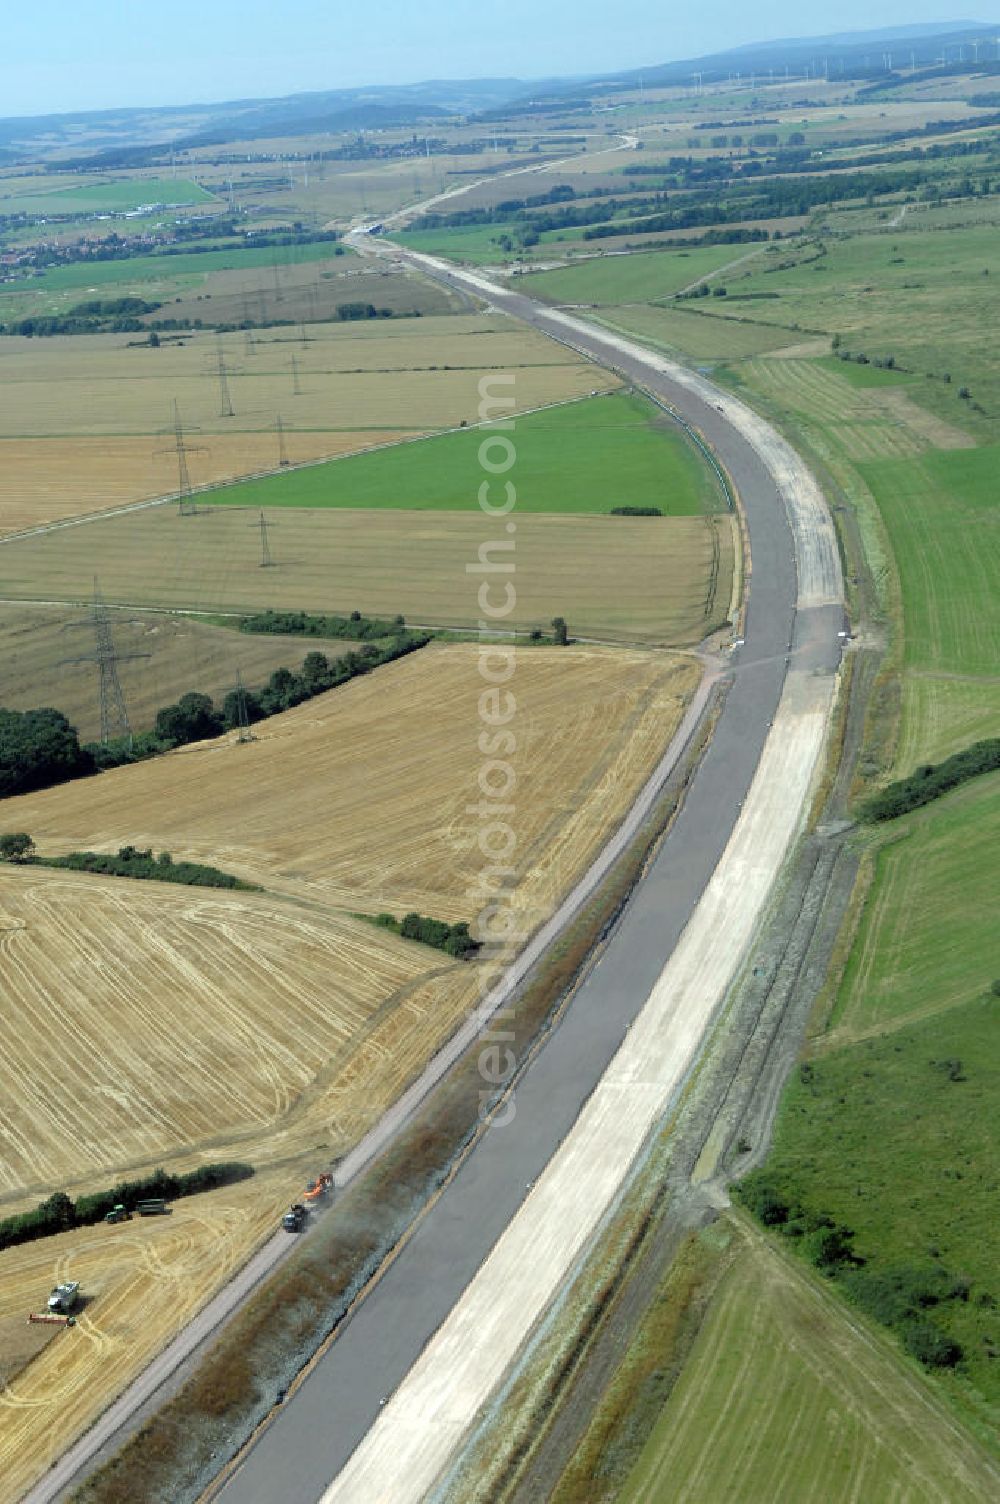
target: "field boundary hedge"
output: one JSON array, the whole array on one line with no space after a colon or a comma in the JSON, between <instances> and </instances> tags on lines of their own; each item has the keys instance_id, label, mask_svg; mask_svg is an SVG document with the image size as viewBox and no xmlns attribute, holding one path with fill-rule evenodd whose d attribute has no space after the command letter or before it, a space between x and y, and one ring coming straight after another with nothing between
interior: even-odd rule
<instances>
[{"instance_id":1,"label":"field boundary hedge","mask_svg":"<svg viewBox=\"0 0 1000 1504\"><path fill-rule=\"evenodd\" d=\"M13 1246L102 1221L107 1213L120 1203L132 1212L142 1200L153 1199L173 1200L249 1179L256 1173L251 1165L240 1162L217 1162L206 1164L188 1173L174 1174L159 1168L149 1175L136 1180L119 1182L112 1187L82 1196L75 1202L64 1192L56 1192L31 1211L0 1220L0 1249Z\"/></svg>"},{"instance_id":2,"label":"field boundary hedge","mask_svg":"<svg viewBox=\"0 0 1000 1504\"><path fill-rule=\"evenodd\" d=\"M861 811L862 818L869 822L879 822L899 817L938 798L964 782L1000 768L1000 738L979 740L940 763L923 765L906 778L893 782L866 802Z\"/></svg>"}]
</instances>

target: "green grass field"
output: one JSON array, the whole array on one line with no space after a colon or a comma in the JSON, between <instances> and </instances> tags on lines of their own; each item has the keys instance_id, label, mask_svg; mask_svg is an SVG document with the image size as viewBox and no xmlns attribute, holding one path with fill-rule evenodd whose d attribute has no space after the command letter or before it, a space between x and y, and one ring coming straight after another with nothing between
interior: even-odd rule
<instances>
[{"instance_id":1,"label":"green grass field","mask_svg":"<svg viewBox=\"0 0 1000 1504\"><path fill-rule=\"evenodd\" d=\"M665 307L649 304L636 304L614 309L602 309L600 322L637 337L647 344L675 355L700 361L731 361L761 354L794 343L798 338L794 331L726 318L704 316L693 302Z\"/></svg>"},{"instance_id":2,"label":"green grass field","mask_svg":"<svg viewBox=\"0 0 1000 1504\"><path fill-rule=\"evenodd\" d=\"M562 269L530 273L518 281L520 290L551 302L606 304L653 302L670 296L745 254L748 247L738 246L696 247L689 251L673 250L596 257Z\"/></svg>"},{"instance_id":3,"label":"green grass field","mask_svg":"<svg viewBox=\"0 0 1000 1504\"><path fill-rule=\"evenodd\" d=\"M517 419L511 438L517 457L507 477L516 486L518 511L533 513L605 513L620 505L658 506L666 516L692 516L723 509L725 503L715 479L695 447L661 410L644 397L616 393L547 409ZM486 432L474 429L393 447L226 488L214 493L211 500L228 505L454 511L476 511L479 486L487 477L479 460L480 447L490 439ZM494 499L503 499L503 479L496 478ZM499 450L492 457L497 463L504 458Z\"/></svg>"},{"instance_id":4,"label":"green grass field","mask_svg":"<svg viewBox=\"0 0 1000 1504\"><path fill-rule=\"evenodd\" d=\"M858 1328L822 1284L755 1237L736 1259L715 1295L688 1361L631 1474L616 1495L619 1504L823 1504L894 1501L904 1504L986 1504L994 1495L995 1478L975 1447L957 1433L918 1377L906 1371L883 1343ZM605 1497L596 1479L594 1497Z\"/></svg>"},{"instance_id":5,"label":"green grass field","mask_svg":"<svg viewBox=\"0 0 1000 1504\"><path fill-rule=\"evenodd\" d=\"M91 289L116 289L116 296L137 288L141 294L149 283L156 283L170 291L178 291L219 271L260 269L268 272L276 261L279 268L310 262L318 262L332 258L336 249L331 241L276 247L253 247L237 246L198 253L184 252L174 255L135 256L124 260L78 263L54 267L25 282L19 280L0 288L0 320L21 316L24 312L43 313L60 310L59 295Z\"/></svg>"},{"instance_id":6,"label":"green grass field","mask_svg":"<svg viewBox=\"0 0 1000 1504\"><path fill-rule=\"evenodd\" d=\"M1000 776L989 775L973 780L941 800L895 822L876 857L873 884L853 953L844 975L832 1021L834 1036L841 1039L896 1025L901 1021L955 1007L986 989L1000 970L1000 961L991 944L1000 897Z\"/></svg>"},{"instance_id":7,"label":"green grass field","mask_svg":"<svg viewBox=\"0 0 1000 1504\"><path fill-rule=\"evenodd\" d=\"M781 360L748 359L731 371L752 401L759 395L785 415L793 434L819 457L855 505L876 574L885 538L891 550L893 573L898 576L902 607L902 719L895 771L908 774L917 764L937 759L982 736L997 735L1000 728L1000 682L996 667L1000 650L1000 606L995 585L1000 563L995 492L998 446L952 448L966 436L922 407L927 383L833 359Z\"/></svg>"},{"instance_id":8,"label":"green grass field","mask_svg":"<svg viewBox=\"0 0 1000 1504\"><path fill-rule=\"evenodd\" d=\"M921 763L938 762L976 741L1000 734L1000 685L994 680L909 672L904 677L902 715L895 767L898 776L907 776Z\"/></svg>"},{"instance_id":9,"label":"green grass field","mask_svg":"<svg viewBox=\"0 0 1000 1504\"><path fill-rule=\"evenodd\" d=\"M832 371L853 388L864 389L905 385L913 382L917 379L913 374L894 369L886 369L849 360L830 357L820 359L815 363L818 367Z\"/></svg>"},{"instance_id":10,"label":"green grass field","mask_svg":"<svg viewBox=\"0 0 1000 1504\"><path fill-rule=\"evenodd\" d=\"M144 179L140 179L79 184L40 191L19 192L0 200L0 206L11 212L26 214L79 214L91 212L112 211L125 212L154 203L166 206L185 205L214 201L214 196L194 182L184 179ZM23 179L18 185L42 184L44 179Z\"/></svg>"},{"instance_id":11,"label":"green grass field","mask_svg":"<svg viewBox=\"0 0 1000 1504\"><path fill-rule=\"evenodd\" d=\"M968 1295L925 1307L923 1319L960 1344L963 1356L956 1370L940 1370L933 1381L966 1418L989 1435L994 1449L1000 1444L1000 1378L992 1355L1000 1338L1000 1324L994 1303L996 1284L994 1201L998 1144L995 1105L1000 1084L1000 999L982 994L945 1012L809 1060L809 1069L787 1087L767 1168L768 1179L809 1213L825 1215L854 1230L854 1249L863 1260L866 1279L904 1269L968 1280Z\"/></svg>"},{"instance_id":12,"label":"green grass field","mask_svg":"<svg viewBox=\"0 0 1000 1504\"><path fill-rule=\"evenodd\" d=\"M899 463L862 464L859 468L874 493L890 535L902 585L904 621L904 660L907 667L977 675L995 675L1000 657L1000 531L997 526L997 479L1000 448L994 447L927 454L918 459Z\"/></svg>"},{"instance_id":13,"label":"green grass field","mask_svg":"<svg viewBox=\"0 0 1000 1504\"><path fill-rule=\"evenodd\" d=\"M501 249L500 237L515 233L516 227L503 223L492 223L484 225L459 226L434 230L396 232L393 237L409 249L432 255L440 255L460 262L479 263L502 260L512 254Z\"/></svg>"}]
</instances>

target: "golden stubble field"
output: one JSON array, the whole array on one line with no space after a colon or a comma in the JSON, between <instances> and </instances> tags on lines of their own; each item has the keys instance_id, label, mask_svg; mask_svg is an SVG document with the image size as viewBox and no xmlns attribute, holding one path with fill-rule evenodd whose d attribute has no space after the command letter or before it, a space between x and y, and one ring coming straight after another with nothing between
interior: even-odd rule
<instances>
[{"instance_id":1,"label":"golden stubble field","mask_svg":"<svg viewBox=\"0 0 1000 1504\"><path fill-rule=\"evenodd\" d=\"M107 600L132 606L246 613L265 608L393 616L401 611L410 622L475 629L481 614L477 597L482 577L467 571L498 529L473 506L469 512L394 511L287 508L269 509L269 543L274 567L262 569L258 512L229 507L205 508L196 516L180 517L175 506L147 508L0 544L0 601L78 602L90 598L95 574ZM521 516L516 525L516 605L504 624L547 628L553 615L563 615L573 633L619 640L679 644L695 643L729 613L735 544L730 518L632 518L535 514Z\"/></svg>"},{"instance_id":2,"label":"golden stubble field","mask_svg":"<svg viewBox=\"0 0 1000 1504\"><path fill-rule=\"evenodd\" d=\"M31 832L41 850L114 849L127 842L206 862L290 896L346 912L418 911L451 921L473 919L477 903L467 895L484 863L477 846L478 819L467 807L479 798L479 696L483 688L475 643L431 646L257 726L257 741L241 747L231 736L196 744L128 768L5 801L4 824ZM532 925L542 921L621 816L671 736L700 672L695 660L639 650L519 648L512 678L515 792L517 903Z\"/></svg>"},{"instance_id":3,"label":"golden stubble field","mask_svg":"<svg viewBox=\"0 0 1000 1504\"><path fill-rule=\"evenodd\" d=\"M270 1171L243 1183L177 1202L171 1215L77 1230L0 1252L0 1351L14 1380L0 1389L0 1497L6 1503L17 1498L169 1340L240 1267L277 1223L290 1195L287 1172ZM26 1313L43 1309L51 1286L66 1278L80 1279L85 1301L74 1328L28 1327Z\"/></svg>"},{"instance_id":4,"label":"golden stubble field","mask_svg":"<svg viewBox=\"0 0 1000 1504\"><path fill-rule=\"evenodd\" d=\"M396 1031L397 1050L381 1082L368 1082L371 1105L383 1104L404 1075L419 1068L425 1047L420 1021L436 987L422 985L457 968L449 958L318 906L298 906L268 898L31 869L0 873L0 970L4 977L3 1020L8 1047L0 1071L0 1122L5 1149L0 1178L0 1204L65 1188L110 1184L124 1170L180 1159L247 1158L255 1164L287 1158L318 1141L328 1148L337 1137L337 1122L319 1099L385 1018L404 1010L411 1028Z\"/></svg>"},{"instance_id":5,"label":"golden stubble field","mask_svg":"<svg viewBox=\"0 0 1000 1504\"><path fill-rule=\"evenodd\" d=\"M561 350L543 337L495 316L459 315L356 323L309 324L303 340L294 328L259 331L249 351L243 333L195 332L182 344L130 348L128 335L0 339L0 533L168 493L177 487L177 465L171 450L176 400L190 447L189 474L195 487L279 467L276 419L282 418L291 462L329 456L477 420L479 377L495 370L514 373L517 411L617 386L616 379ZM221 347L234 416L222 418L218 362Z\"/></svg>"},{"instance_id":6,"label":"golden stubble field","mask_svg":"<svg viewBox=\"0 0 1000 1504\"><path fill-rule=\"evenodd\" d=\"M0 1058L0 1131L6 1144L0 1215L23 1209L58 1187L76 1194L161 1162L180 1169L208 1160L240 1157L259 1167L253 1181L179 1202L169 1220L84 1229L0 1253L0 1337L10 1368L38 1353L0 1394L0 1463L7 1486L20 1491L90 1421L260 1242L311 1171L329 1163L381 1115L479 999L476 968L366 924L356 914L415 909L446 919L472 918L481 903L469 894L484 866L469 805L478 799L480 678L475 644L435 645L260 725L249 746L225 737L117 771L4 803L3 827L30 829L43 851L135 843L206 859L265 884L263 894L190 889L33 868L0 868L0 1023L7 1046ZM693 660L674 655L573 647L520 650L510 688L515 697L515 902L527 929L551 911L627 808L669 741L700 673ZM40 1354L23 1320L61 1277L81 1278L88 1304L76 1329L58 1332Z\"/></svg>"},{"instance_id":7,"label":"golden stubble field","mask_svg":"<svg viewBox=\"0 0 1000 1504\"><path fill-rule=\"evenodd\" d=\"M178 468L173 435L91 437L0 438L0 535L177 493ZM195 488L279 469L279 440L276 427L254 432L217 433L201 431L187 435L189 476ZM409 433L366 429L353 432L295 431L284 417L284 453L291 464L332 458L407 437Z\"/></svg>"},{"instance_id":8,"label":"golden stubble field","mask_svg":"<svg viewBox=\"0 0 1000 1504\"><path fill-rule=\"evenodd\" d=\"M291 639L281 636L248 634L167 613L116 611L110 613L115 646L120 656L118 671L133 732L152 728L157 711L191 690L211 695L219 704L234 685L239 671L247 688L261 686L278 667L299 668L308 651L319 651L333 659L357 646L345 639ZM4 707L21 711L50 705L66 715L84 742L100 737L98 664L72 660L95 654L94 614L88 609L0 605L0 661L2 665L2 702Z\"/></svg>"}]
</instances>

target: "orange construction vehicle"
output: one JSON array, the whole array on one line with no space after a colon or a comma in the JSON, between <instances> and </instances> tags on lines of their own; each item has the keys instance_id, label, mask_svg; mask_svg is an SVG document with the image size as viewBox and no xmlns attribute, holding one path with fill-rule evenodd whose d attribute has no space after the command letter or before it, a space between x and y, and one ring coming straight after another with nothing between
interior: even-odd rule
<instances>
[{"instance_id":1,"label":"orange construction vehicle","mask_svg":"<svg viewBox=\"0 0 1000 1504\"><path fill-rule=\"evenodd\" d=\"M333 1185L333 1177L328 1173L320 1173L303 1194L303 1200L308 1206L326 1199Z\"/></svg>"}]
</instances>

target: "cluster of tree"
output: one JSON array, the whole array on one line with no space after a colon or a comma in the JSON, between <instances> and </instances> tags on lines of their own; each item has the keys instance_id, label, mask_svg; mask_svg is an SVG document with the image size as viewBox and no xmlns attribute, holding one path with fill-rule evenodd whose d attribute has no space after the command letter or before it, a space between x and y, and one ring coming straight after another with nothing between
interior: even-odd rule
<instances>
[{"instance_id":1,"label":"cluster of tree","mask_svg":"<svg viewBox=\"0 0 1000 1504\"><path fill-rule=\"evenodd\" d=\"M116 856L88 851L76 852L57 857L20 856L19 860L33 860L37 865L143 880L152 880L186 885L246 891L260 891L259 885L243 881L212 866L186 861L175 862L170 853L165 851L154 857L152 849L139 849L130 845L120 848Z\"/></svg>"},{"instance_id":2,"label":"cluster of tree","mask_svg":"<svg viewBox=\"0 0 1000 1504\"><path fill-rule=\"evenodd\" d=\"M400 921L390 913L380 913L373 921L379 926L407 938L421 942L457 958L468 959L481 947L470 935L468 923L462 922L451 924L411 912Z\"/></svg>"},{"instance_id":3,"label":"cluster of tree","mask_svg":"<svg viewBox=\"0 0 1000 1504\"><path fill-rule=\"evenodd\" d=\"M1000 768L1000 738L980 740L938 764L926 764L904 779L895 781L870 799L863 808L863 819L873 822L893 819L931 802L965 781Z\"/></svg>"},{"instance_id":4,"label":"cluster of tree","mask_svg":"<svg viewBox=\"0 0 1000 1504\"><path fill-rule=\"evenodd\" d=\"M62 714L50 707L23 712L0 709L0 798L41 789L94 771L94 762L88 751L80 746L76 731Z\"/></svg>"},{"instance_id":5,"label":"cluster of tree","mask_svg":"<svg viewBox=\"0 0 1000 1504\"><path fill-rule=\"evenodd\" d=\"M299 620L299 613L265 613L244 620L266 624L244 629L338 636L363 641L363 646L331 661L322 653L308 653L298 675L285 668L276 670L261 690L230 691L218 710L210 696L191 691L157 713L154 731L130 738L81 746L75 729L59 711L47 708L24 712L0 709L0 798L40 789L95 772L143 760L190 742L206 739L289 708L426 645L432 634L407 631L400 616L395 624L367 622L356 612L345 628L315 632L307 625L299 628L279 624L285 615ZM346 619L321 617L314 620L336 623Z\"/></svg>"},{"instance_id":6,"label":"cluster of tree","mask_svg":"<svg viewBox=\"0 0 1000 1504\"><path fill-rule=\"evenodd\" d=\"M822 1212L805 1208L788 1187L778 1182L765 1168L751 1173L734 1187L735 1193L761 1223L795 1242L799 1250L823 1273L837 1283L846 1295L877 1321L895 1331L911 1354L927 1368L953 1368L963 1359L962 1347L946 1330L929 1318L928 1311L952 1301L969 1301L969 1280L949 1274L941 1265L874 1267L854 1250L854 1231Z\"/></svg>"},{"instance_id":7,"label":"cluster of tree","mask_svg":"<svg viewBox=\"0 0 1000 1504\"><path fill-rule=\"evenodd\" d=\"M681 301L704 298L710 296L722 297L727 296L727 288L720 284L713 286L703 282L691 289L675 294L675 300Z\"/></svg>"},{"instance_id":8,"label":"cluster of tree","mask_svg":"<svg viewBox=\"0 0 1000 1504\"><path fill-rule=\"evenodd\" d=\"M359 301L336 304L336 313L338 321L354 321L393 317L393 309L386 307L377 308L373 304Z\"/></svg>"},{"instance_id":9,"label":"cluster of tree","mask_svg":"<svg viewBox=\"0 0 1000 1504\"><path fill-rule=\"evenodd\" d=\"M141 1201L155 1199L174 1200L248 1179L254 1175L253 1166L238 1162L219 1162L204 1165L188 1173L177 1175L159 1169L142 1179L123 1181L108 1189L83 1196L74 1201L64 1192L55 1192L32 1211L0 1220L0 1249L52 1235L79 1226L91 1225L104 1219L107 1213L120 1204L132 1212Z\"/></svg>"},{"instance_id":10,"label":"cluster of tree","mask_svg":"<svg viewBox=\"0 0 1000 1504\"><path fill-rule=\"evenodd\" d=\"M857 352L853 353L839 346L839 336L834 336L833 347L841 361L863 365L871 365L877 368L891 371L897 368L894 355L869 357L865 352Z\"/></svg>"},{"instance_id":11,"label":"cluster of tree","mask_svg":"<svg viewBox=\"0 0 1000 1504\"><path fill-rule=\"evenodd\" d=\"M0 334L43 337L61 335L134 332L143 328L142 318L163 306L158 302L149 302L137 297L122 297L109 300L93 300L75 305L62 315L37 315L0 325Z\"/></svg>"},{"instance_id":12,"label":"cluster of tree","mask_svg":"<svg viewBox=\"0 0 1000 1504\"><path fill-rule=\"evenodd\" d=\"M395 636L364 642L360 649L330 660L322 652L311 652L306 655L299 673L283 668L276 669L262 689L231 690L217 709L209 695L192 692L183 695L177 703L162 708L156 715L155 736L160 742L175 746L206 739L288 709L425 645L430 639L429 635L402 630Z\"/></svg>"},{"instance_id":13,"label":"cluster of tree","mask_svg":"<svg viewBox=\"0 0 1000 1504\"><path fill-rule=\"evenodd\" d=\"M405 630L405 619L401 614L394 617L392 621L367 617L357 610L346 616L308 614L301 611L267 611L241 618L240 630L246 633L321 637L365 641L398 635Z\"/></svg>"},{"instance_id":14,"label":"cluster of tree","mask_svg":"<svg viewBox=\"0 0 1000 1504\"><path fill-rule=\"evenodd\" d=\"M0 860L11 863L18 864L29 861L34 853L34 844L30 835L25 832L9 832L0 834Z\"/></svg>"},{"instance_id":15,"label":"cluster of tree","mask_svg":"<svg viewBox=\"0 0 1000 1504\"><path fill-rule=\"evenodd\" d=\"M611 508L610 515L619 516L646 517L658 517L663 515L662 510L655 506L646 506L624 505Z\"/></svg>"}]
</instances>

